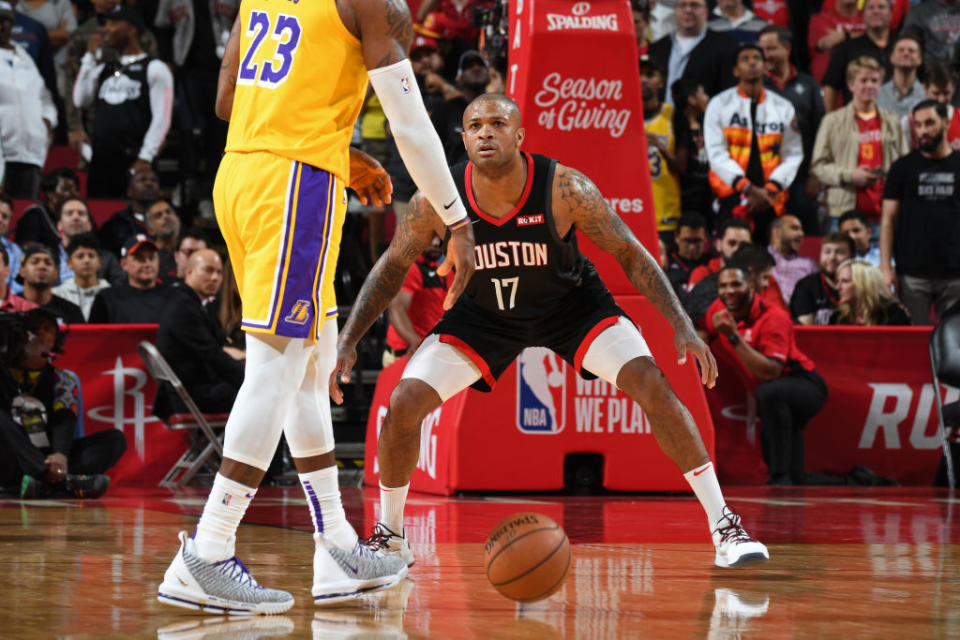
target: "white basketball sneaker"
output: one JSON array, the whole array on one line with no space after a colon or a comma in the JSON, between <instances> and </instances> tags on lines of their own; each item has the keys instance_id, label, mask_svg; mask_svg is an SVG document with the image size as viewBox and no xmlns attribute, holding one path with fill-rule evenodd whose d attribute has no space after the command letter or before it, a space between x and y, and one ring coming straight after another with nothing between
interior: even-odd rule
<instances>
[{"instance_id":1,"label":"white basketball sneaker","mask_svg":"<svg viewBox=\"0 0 960 640\"><path fill-rule=\"evenodd\" d=\"M405 529L400 535L393 531L382 522L378 522L374 527L373 534L367 539L367 544L381 555L388 556L399 557L405 562L408 567L413 566L415 560L405 535Z\"/></svg>"},{"instance_id":2,"label":"white basketball sneaker","mask_svg":"<svg viewBox=\"0 0 960 640\"><path fill-rule=\"evenodd\" d=\"M158 600L163 603L221 615L276 614L289 610L294 604L293 596L285 591L264 588L259 585L237 556L211 564L196 554L195 543L186 531L180 531L181 547L167 570L158 591Z\"/></svg>"},{"instance_id":3,"label":"white basketball sneaker","mask_svg":"<svg viewBox=\"0 0 960 640\"><path fill-rule=\"evenodd\" d=\"M354 598L364 593L393 586L407 575L407 565L399 558L379 555L370 547L358 540L354 548L348 551L327 543L322 534L315 533L314 578L312 593L316 605L333 604Z\"/></svg>"},{"instance_id":4,"label":"white basketball sneaker","mask_svg":"<svg viewBox=\"0 0 960 640\"><path fill-rule=\"evenodd\" d=\"M741 524L741 517L725 505L723 512L723 516L717 523L712 532L713 541L716 549L715 565L719 567L732 568L761 563L769 562L769 554L766 547L748 534Z\"/></svg>"}]
</instances>

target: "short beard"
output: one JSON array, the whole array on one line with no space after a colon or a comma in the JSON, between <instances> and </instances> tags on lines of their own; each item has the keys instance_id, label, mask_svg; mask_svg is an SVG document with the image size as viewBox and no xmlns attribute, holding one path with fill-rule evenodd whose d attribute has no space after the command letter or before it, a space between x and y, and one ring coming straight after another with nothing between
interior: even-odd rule
<instances>
[{"instance_id":1,"label":"short beard","mask_svg":"<svg viewBox=\"0 0 960 640\"><path fill-rule=\"evenodd\" d=\"M39 291L43 291L52 288L53 284L49 282L45 282L39 281L41 282L29 282L28 284L33 288Z\"/></svg>"},{"instance_id":2,"label":"short beard","mask_svg":"<svg viewBox=\"0 0 960 640\"><path fill-rule=\"evenodd\" d=\"M945 131L941 129L940 133L933 137L929 143L919 143L919 148L922 152L931 153L935 152L940 147L945 135Z\"/></svg>"}]
</instances>

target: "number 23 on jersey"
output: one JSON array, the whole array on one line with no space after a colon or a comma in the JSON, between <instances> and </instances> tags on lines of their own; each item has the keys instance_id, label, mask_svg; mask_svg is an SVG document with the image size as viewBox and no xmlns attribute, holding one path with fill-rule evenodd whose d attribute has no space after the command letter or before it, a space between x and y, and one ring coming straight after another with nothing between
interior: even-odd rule
<instances>
[{"instance_id":1,"label":"number 23 on jersey","mask_svg":"<svg viewBox=\"0 0 960 640\"><path fill-rule=\"evenodd\" d=\"M245 34L250 40L249 48L243 53L238 75L237 84L258 86L271 89L278 87L286 80L292 67L302 34L301 26L298 17L280 13L273 21L266 11L253 10ZM273 55L269 55L272 47Z\"/></svg>"}]
</instances>

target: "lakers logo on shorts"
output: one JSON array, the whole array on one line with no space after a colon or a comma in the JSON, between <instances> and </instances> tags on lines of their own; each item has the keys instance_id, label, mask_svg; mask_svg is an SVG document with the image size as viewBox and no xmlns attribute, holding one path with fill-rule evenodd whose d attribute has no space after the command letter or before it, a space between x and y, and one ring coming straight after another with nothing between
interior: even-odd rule
<instances>
[{"instance_id":1,"label":"lakers logo on shorts","mask_svg":"<svg viewBox=\"0 0 960 640\"><path fill-rule=\"evenodd\" d=\"M300 299L295 302L291 311L284 319L285 322L298 325L305 325L311 317L310 308L310 301L301 299Z\"/></svg>"}]
</instances>

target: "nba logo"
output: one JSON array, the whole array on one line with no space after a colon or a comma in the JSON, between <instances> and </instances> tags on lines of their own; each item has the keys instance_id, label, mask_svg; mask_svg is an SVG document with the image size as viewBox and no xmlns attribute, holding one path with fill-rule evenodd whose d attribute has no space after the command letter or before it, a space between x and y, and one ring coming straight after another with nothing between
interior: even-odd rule
<instances>
[{"instance_id":1,"label":"nba logo","mask_svg":"<svg viewBox=\"0 0 960 640\"><path fill-rule=\"evenodd\" d=\"M402 94L409 94L411 91L411 87L409 79L406 75L400 79Z\"/></svg>"},{"instance_id":2,"label":"nba logo","mask_svg":"<svg viewBox=\"0 0 960 640\"><path fill-rule=\"evenodd\" d=\"M517 425L521 432L528 433L556 434L562 431L565 425L566 411L566 363L549 349L541 347L526 348L517 359Z\"/></svg>"}]
</instances>

